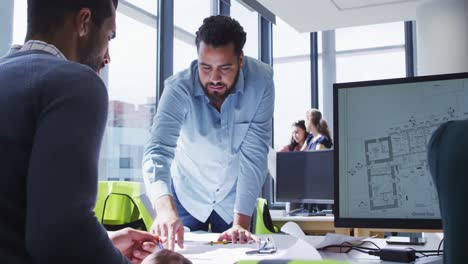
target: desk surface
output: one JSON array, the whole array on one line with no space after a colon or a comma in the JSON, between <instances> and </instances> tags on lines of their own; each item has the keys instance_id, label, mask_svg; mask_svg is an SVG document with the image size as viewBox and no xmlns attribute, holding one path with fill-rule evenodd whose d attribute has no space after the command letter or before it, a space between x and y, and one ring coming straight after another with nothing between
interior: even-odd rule
<instances>
[{"instance_id":1,"label":"desk surface","mask_svg":"<svg viewBox=\"0 0 468 264\"><path fill-rule=\"evenodd\" d=\"M317 235L322 235L328 232L334 232L339 234L350 235L352 230L349 228L335 228L334 223L334 215L320 216L288 216L273 214L272 217L273 224L279 227L290 221L297 223L306 233Z\"/></svg>"},{"instance_id":2,"label":"desk surface","mask_svg":"<svg viewBox=\"0 0 468 264\"><path fill-rule=\"evenodd\" d=\"M334 220L334 216L332 215L329 215L325 216L272 216L272 220L275 221L292 221L297 222L295 221L303 222L301 221L320 222L333 222Z\"/></svg>"},{"instance_id":3,"label":"desk surface","mask_svg":"<svg viewBox=\"0 0 468 264\"><path fill-rule=\"evenodd\" d=\"M306 232L313 234L324 234L324 232L333 232L346 235L350 235L352 228L338 228L334 226L334 215L320 216L287 216L284 211L278 210L274 211L270 210L272 218L273 224L280 227L287 222L291 221L296 223ZM442 233L442 230L434 230L412 229L392 229L362 228L354 228L354 232L353 232L355 236L368 237L375 235L383 239L384 232L410 232L419 233L423 232L428 233Z\"/></svg>"},{"instance_id":4,"label":"desk surface","mask_svg":"<svg viewBox=\"0 0 468 264\"><path fill-rule=\"evenodd\" d=\"M287 251L298 242L296 238L289 235L284 235L274 234L272 236L278 249L277 253L270 255L258 256L246 255L245 252L257 248L257 244L246 244L208 245L208 241L216 241L219 234L200 232L190 232L185 234L185 249L178 249L177 251L183 254L195 264L228 263L233 263L240 260L285 259L281 256L292 251ZM383 263L394 264L398 262L384 262L376 257L352 250L348 253L334 253L319 251L318 252L323 259L329 259L343 261L354 264L355 263ZM440 241L431 238L425 246L414 246L413 248L417 250L436 250ZM417 264L428 263L442 263L442 257L419 258L415 263ZM308 244L316 245L322 241L325 237L317 236L306 236ZM387 247L386 243L384 239L368 239L383 248ZM287 255L287 259L295 259L291 253ZM405 248L405 246L390 246L393 248ZM311 258L314 255L310 253ZM305 254L309 254L308 250Z\"/></svg>"}]
</instances>

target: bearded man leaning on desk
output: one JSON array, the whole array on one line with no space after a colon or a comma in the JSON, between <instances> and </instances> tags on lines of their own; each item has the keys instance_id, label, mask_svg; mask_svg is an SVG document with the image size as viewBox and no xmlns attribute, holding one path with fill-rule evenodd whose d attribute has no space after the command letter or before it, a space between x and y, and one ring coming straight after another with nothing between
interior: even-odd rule
<instances>
[{"instance_id":1,"label":"bearded man leaning on desk","mask_svg":"<svg viewBox=\"0 0 468 264\"><path fill-rule=\"evenodd\" d=\"M242 50L246 40L246 34L240 24L232 18L223 16L213 16L205 19L196 34L196 43L198 54L198 60L193 61L188 69L177 74L167 80L152 127L150 143L145 152L143 169L145 182L157 214L152 230L156 234L168 237L168 249L174 249L175 236L180 247L183 247L184 225L193 230L208 230L208 225L214 233L222 233L219 238L244 243L252 239L249 230L251 217L258 196L267 174L267 154L271 138L274 95L273 74L270 66L244 55Z\"/></svg>"}]
</instances>

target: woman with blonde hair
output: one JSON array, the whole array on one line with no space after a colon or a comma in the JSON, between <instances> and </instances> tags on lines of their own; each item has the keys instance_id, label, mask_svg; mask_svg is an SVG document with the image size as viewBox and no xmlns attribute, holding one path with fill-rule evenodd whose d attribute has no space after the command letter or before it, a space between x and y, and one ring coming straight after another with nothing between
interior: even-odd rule
<instances>
[{"instance_id":1,"label":"woman with blonde hair","mask_svg":"<svg viewBox=\"0 0 468 264\"><path fill-rule=\"evenodd\" d=\"M332 148L333 144L327 122L322 119L322 113L317 109L311 109L306 112L306 127L309 134L304 145L302 149L304 151L312 151Z\"/></svg>"}]
</instances>

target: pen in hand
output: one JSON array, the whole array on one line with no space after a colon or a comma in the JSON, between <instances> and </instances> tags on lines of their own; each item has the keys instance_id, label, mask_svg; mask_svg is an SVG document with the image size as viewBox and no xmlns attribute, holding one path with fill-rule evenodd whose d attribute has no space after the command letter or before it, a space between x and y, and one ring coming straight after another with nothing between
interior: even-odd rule
<instances>
[{"instance_id":1,"label":"pen in hand","mask_svg":"<svg viewBox=\"0 0 468 264\"><path fill-rule=\"evenodd\" d=\"M162 242L160 239L156 241L158 248L159 249L158 252L164 249L163 244L162 246Z\"/></svg>"}]
</instances>

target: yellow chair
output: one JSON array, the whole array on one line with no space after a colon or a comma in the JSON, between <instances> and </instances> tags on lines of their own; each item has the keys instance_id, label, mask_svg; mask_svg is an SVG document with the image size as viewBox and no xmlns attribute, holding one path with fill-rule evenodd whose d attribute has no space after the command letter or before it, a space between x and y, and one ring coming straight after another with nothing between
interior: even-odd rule
<instances>
[{"instance_id":1,"label":"yellow chair","mask_svg":"<svg viewBox=\"0 0 468 264\"><path fill-rule=\"evenodd\" d=\"M256 234L271 234L279 232L279 228L273 225L272 221L267 202L267 200L263 198L258 198L254 217L255 221L253 229L253 233Z\"/></svg>"},{"instance_id":2,"label":"yellow chair","mask_svg":"<svg viewBox=\"0 0 468 264\"><path fill-rule=\"evenodd\" d=\"M154 221L151 215L141 199L141 183L135 182L100 181L98 184L98 195L94 211L98 219L104 226L107 230L118 230L127 227L148 231Z\"/></svg>"}]
</instances>

